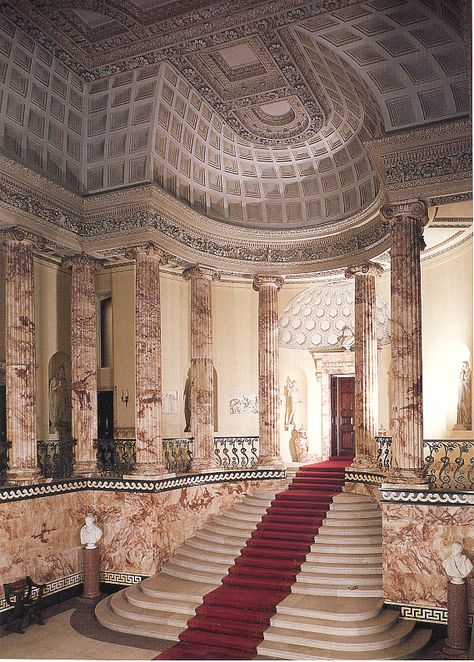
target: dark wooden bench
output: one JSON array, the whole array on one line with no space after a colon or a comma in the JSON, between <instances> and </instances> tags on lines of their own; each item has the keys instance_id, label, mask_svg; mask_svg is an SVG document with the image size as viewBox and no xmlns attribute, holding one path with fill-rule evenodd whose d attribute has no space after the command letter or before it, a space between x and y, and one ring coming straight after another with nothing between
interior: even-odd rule
<instances>
[{"instance_id":1,"label":"dark wooden bench","mask_svg":"<svg viewBox=\"0 0 474 662\"><path fill-rule=\"evenodd\" d=\"M13 608L6 621L5 626L7 630L23 634L24 632L23 627L34 622L43 625L44 621L41 612L43 594L45 585L35 583L30 576L26 577L10 583L3 584L5 595L5 599L8 605Z\"/></svg>"}]
</instances>

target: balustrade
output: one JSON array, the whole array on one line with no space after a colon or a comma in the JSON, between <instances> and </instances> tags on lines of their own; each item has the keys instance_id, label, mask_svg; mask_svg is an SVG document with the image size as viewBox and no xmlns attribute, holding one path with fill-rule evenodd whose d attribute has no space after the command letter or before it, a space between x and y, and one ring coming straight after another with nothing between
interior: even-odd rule
<instances>
[{"instance_id":1,"label":"balustrade","mask_svg":"<svg viewBox=\"0 0 474 662\"><path fill-rule=\"evenodd\" d=\"M170 473L186 473L191 472L193 439L188 437L186 438L171 438L163 439L163 457L166 469Z\"/></svg>"},{"instance_id":2,"label":"balustrade","mask_svg":"<svg viewBox=\"0 0 474 662\"><path fill-rule=\"evenodd\" d=\"M0 485L5 484L8 467L8 449L11 448L11 442L8 442L2 439L0 442Z\"/></svg>"},{"instance_id":3,"label":"balustrade","mask_svg":"<svg viewBox=\"0 0 474 662\"><path fill-rule=\"evenodd\" d=\"M132 473L136 463L136 452L135 439L98 439L94 441L94 447L97 453L97 469L100 475L104 476L119 477L123 477L123 475Z\"/></svg>"},{"instance_id":4,"label":"balustrade","mask_svg":"<svg viewBox=\"0 0 474 662\"><path fill-rule=\"evenodd\" d=\"M259 454L259 437L255 436L247 437L215 437L215 454L219 467L224 469L233 468L249 468L253 466L258 462Z\"/></svg>"},{"instance_id":5,"label":"balustrade","mask_svg":"<svg viewBox=\"0 0 474 662\"><path fill-rule=\"evenodd\" d=\"M437 489L452 491L474 490L474 440L425 440L423 444L424 454L424 471L431 487ZM381 469L386 470L391 469L391 453L392 437L376 437L378 448L378 461Z\"/></svg>"},{"instance_id":6,"label":"balustrade","mask_svg":"<svg viewBox=\"0 0 474 662\"><path fill-rule=\"evenodd\" d=\"M75 452L76 440L46 440L37 442L37 455L38 463L41 473L44 478L61 479L68 478L73 474L75 459Z\"/></svg>"}]
</instances>

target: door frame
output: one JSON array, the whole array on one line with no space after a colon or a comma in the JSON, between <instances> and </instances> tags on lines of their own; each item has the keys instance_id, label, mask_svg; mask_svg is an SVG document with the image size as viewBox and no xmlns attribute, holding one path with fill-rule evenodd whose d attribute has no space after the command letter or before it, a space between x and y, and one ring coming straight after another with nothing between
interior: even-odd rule
<instances>
[{"instance_id":1,"label":"door frame","mask_svg":"<svg viewBox=\"0 0 474 662\"><path fill-rule=\"evenodd\" d=\"M331 454L331 376L336 375L355 375L355 357L353 351L347 351L323 353L311 351L312 356L315 364L317 381L321 383L321 444L322 460L328 460Z\"/></svg>"}]
</instances>

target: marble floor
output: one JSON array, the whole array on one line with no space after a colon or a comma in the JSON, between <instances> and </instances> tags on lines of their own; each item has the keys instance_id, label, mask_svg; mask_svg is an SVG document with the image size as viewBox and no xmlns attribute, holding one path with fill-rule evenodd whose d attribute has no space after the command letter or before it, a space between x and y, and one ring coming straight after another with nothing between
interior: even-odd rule
<instances>
[{"instance_id":1,"label":"marble floor","mask_svg":"<svg viewBox=\"0 0 474 662\"><path fill-rule=\"evenodd\" d=\"M150 660L170 646L170 642L145 637L119 633L105 628L98 623L94 615L94 605L79 598L73 598L43 611L47 623L43 626L34 624L26 628L24 634L6 633L2 629L0 635L0 659L33 659L106 660ZM441 638L444 632L435 633L431 644L416 658L426 660L444 658L439 652L443 642Z\"/></svg>"}]
</instances>

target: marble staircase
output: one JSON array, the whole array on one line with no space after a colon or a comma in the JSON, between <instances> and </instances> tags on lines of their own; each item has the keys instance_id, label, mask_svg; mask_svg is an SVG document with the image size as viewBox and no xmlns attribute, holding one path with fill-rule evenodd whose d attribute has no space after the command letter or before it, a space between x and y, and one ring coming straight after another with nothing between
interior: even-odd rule
<instances>
[{"instance_id":1,"label":"marble staircase","mask_svg":"<svg viewBox=\"0 0 474 662\"><path fill-rule=\"evenodd\" d=\"M261 491L245 498L231 509L207 523L183 544L157 574L141 582L126 588L106 598L97 605L95 614L98 620L104 626L117 631L148 636L171 641L178 641L178 635L185 629L188 619L193 616L204 595L219 586L228 569L270 504L275 492Z\"/></svg>"},{"instance_id":2,"label":"marble staircase","mask_svg":"<svg viewBox=\"0 0 474 662\"><path fill-rule=\"evenodd\" d=\"M400 620L396 609L384 608L382 596L381 513L377 505L367 497L350 493L342 493L334 497L333 502L288 597L277 606L277 611L264 635L264 640L258 647L258 656L277 659L397 659L411 657L428 643L431 634L429 630L415 629L415 622Z\"/></svg>"}]
</instances>

